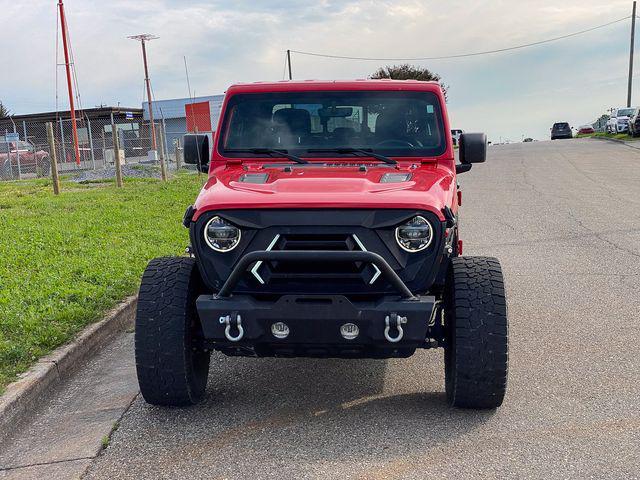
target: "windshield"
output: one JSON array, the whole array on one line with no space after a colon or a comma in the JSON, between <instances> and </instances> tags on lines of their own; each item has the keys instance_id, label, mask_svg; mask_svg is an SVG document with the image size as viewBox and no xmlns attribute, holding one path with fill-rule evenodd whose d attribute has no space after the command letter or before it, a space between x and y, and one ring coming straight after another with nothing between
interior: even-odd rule
<instances>
[{"instance_id":1,"label":"windshield","mask_svg":"<svg viewBox=\"0 0 640 480\"><path fill-rule=\"evenodd\" d=\"M632 116L634 113L635 109L631 108L626 108L628 109L622 109L618 110L618 115L619 117L626 116Z\"/></svg>"},{"instance_id":2,"label":"windshield","mask_svg":"<svg viewBox=\"0 0 640 480\"><path fill-rule=\"evenodd\" d=\"M221 153L227 156L264 156L259 153L246 151L254 149L282 149L288 152L308 157L344 155L346 151L330 153L326 150L362 149L386 155L405 156L436 156L444 153L446 146L442 116L437 96L429 92L390 92L370 91L324 92L290 92L259 94L237 94L230 98L221 132L219 146Z\"/></svg>"},{"instance_id":3,"label":"windshield","mask_svg":"<svg viewBox=\"0 0 640 480\"><path fill-rule=\"evenodd\" d=\"M567 123L558 123L554 124L553 128L558 129L562 129L569 128L569 124Z\"/></svg>"}]
</instances>

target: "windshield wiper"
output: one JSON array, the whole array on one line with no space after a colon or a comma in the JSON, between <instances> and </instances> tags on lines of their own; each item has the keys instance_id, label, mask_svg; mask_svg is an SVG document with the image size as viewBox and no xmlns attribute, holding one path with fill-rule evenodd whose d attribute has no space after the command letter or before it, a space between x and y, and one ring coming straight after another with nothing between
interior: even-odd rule
<instances>
[{"instance_id":1,"label":"windshield wiper","mask_svg":"<svg viewBox=\"0 0 640 480\"><path fill-rule=\"evenodd\" d=\"M396 165L397 163L395 160L380 154L373 152L372 149L366 149L347 147L343 147L339 148L315 149L306 150L310 153L328 153L351 154L359 154L363 156L368 156L382 161L385 163L392 165Z\"/></svg>"},{"instance_id":2,"label":"windshield wiper","mask_svg":"<svg viewBox=\"0 0 640 480\"><path fill-rule=\"evenodd\" d=\"M248 149L225 149L226 152L237 153L267 154L273 157L275 156L279 156L283 157L300 164L305 164L310 163L304 159L294 155L288 153L287 150L282 149L260 148L250 148Z\"/></svg>"}]
</instances>

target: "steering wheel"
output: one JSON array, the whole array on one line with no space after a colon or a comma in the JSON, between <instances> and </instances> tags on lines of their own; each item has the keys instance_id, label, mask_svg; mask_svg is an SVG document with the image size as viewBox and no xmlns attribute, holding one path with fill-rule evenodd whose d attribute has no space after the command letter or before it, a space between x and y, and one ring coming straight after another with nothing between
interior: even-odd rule
<instances>
[{"instance_id":1,"label":"steering wheel","mask_svg":"<svg viewBox=\"0 0 640 480\"><path fill-rule=\"evenodd\" d=\"M415 148L415 147L411 142L404 140L390 139L392 140L385 140L376 144L375 146L378 147L395 147L404 148L408 147L411 148Z\"/></svg>"}]
</instances>

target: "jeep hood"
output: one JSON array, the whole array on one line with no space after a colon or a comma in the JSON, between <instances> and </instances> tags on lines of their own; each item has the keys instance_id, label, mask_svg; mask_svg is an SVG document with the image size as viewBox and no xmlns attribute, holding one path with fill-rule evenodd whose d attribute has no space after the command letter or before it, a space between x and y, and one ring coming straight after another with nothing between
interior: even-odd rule
<instances>
[{"instance_id":1,"label":"jeep hood","mask_svg":"<svg viewBox=\"0 0 640 480\"><path fill-rule=\"evenodd\" d=\"M194 220L202 213L211 210L274 208L318 209L323 208L366 208L411 209L431 211L444 221L443 211L444 205L451 205L454 177L450 170L435 163L393 168L372 164L362 171L356 166L302 166L292 165L290 169L280 166L271 168L230 165L216 169L201 191L195 203L196 212Z\"/></svg>"}]
</instances>

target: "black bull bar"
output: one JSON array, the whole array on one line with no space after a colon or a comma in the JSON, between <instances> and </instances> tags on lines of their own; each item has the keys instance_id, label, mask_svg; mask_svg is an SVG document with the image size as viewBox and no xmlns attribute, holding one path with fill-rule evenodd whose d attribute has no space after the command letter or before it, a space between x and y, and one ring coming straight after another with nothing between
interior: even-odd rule
<instances>
[{"instance_id":1,"label":"black bull bar","mask_svg":"<svg viewBox=\"0 0 640 480\"><path fill-rule=\"evenodd\" d=\"M324 262L361 262L373 264L379 268L382 274L391 285L395 287L404 299L417 299L383 257L373 252L361 251L253 251L241 258L216 296L216 298L229 297L249 266L258 261L302 261L319 263Z\"/></svg>"},{"instance_id":2,"label":"black bull bar","mask_svg":"<svg viewBox=\"0 0 640 480\"><path fill-rule=\"evenodd\" d=\"M230 354L250 354L262 356L367 356L382 357L410 355L415 348L427 346L429 329L435 318L438 304L434 296L415 296L383 257L373 252L359 251L254 251L241 258L217 294L201 295L197 300L197 308L201 321L205 339L213 342L214 346ZM249 267L259 261L350 262L372 263L379 269L382 276L399 292L374 299L355 301L343 295L286 294L275 300L260 300L246 294L233 294L234 290ZM278 335L282 323L286 324L287 336ZM350 332L357 331L356 337L350 337L344 334L346 326Z\"/></svg>"}]
</instances>

